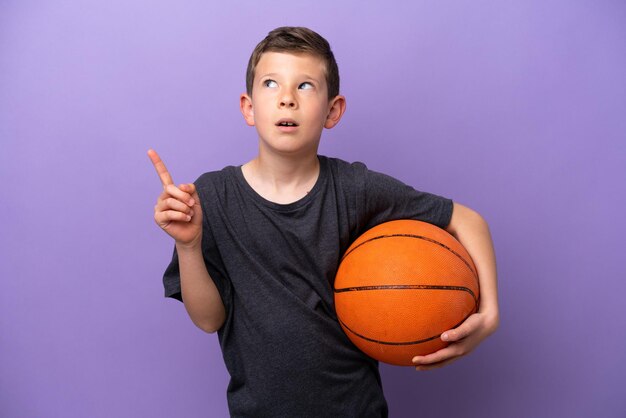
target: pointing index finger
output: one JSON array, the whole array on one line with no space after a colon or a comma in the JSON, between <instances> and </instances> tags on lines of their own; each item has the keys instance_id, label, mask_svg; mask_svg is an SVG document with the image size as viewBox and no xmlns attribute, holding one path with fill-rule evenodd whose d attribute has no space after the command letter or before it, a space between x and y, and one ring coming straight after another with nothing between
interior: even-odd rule
<instances>
[{"instance_id":1,"label":"pointing index finger","mask_svg":"<svg viewBox=\"0 0 626 418\"><path fill-rule=\"evenodd\" d=\"M167 169L165 165L155 150L150 149L148 152L148 155L154 166L157 172L164 187L171 184L174 184L172 178Z\"/></svg>"}]
</instances>

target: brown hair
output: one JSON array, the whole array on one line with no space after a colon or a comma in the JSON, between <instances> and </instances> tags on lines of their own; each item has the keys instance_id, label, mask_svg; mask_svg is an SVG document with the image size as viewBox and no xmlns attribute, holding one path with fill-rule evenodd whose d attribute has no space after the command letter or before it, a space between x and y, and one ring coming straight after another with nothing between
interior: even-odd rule
<instances>
[{"instance_id":1,"label":"brown hair","mask_svg":"<svg viewBox=\"0 0 626 418\"><path fill-rule=\"evenodd\" d=\"M330 100L339 94L339 73L337 64L329 44L322 36L307 28L303 27L280 27L273 30L257 45L249 59L246 76L246 89L248 95L252 95L252 90L255 73L255 69L263 53L268 52L308 53L319 57L324 61L326 69L326 79L328 91L328 99Z\"/></svg>"}]
</instances>

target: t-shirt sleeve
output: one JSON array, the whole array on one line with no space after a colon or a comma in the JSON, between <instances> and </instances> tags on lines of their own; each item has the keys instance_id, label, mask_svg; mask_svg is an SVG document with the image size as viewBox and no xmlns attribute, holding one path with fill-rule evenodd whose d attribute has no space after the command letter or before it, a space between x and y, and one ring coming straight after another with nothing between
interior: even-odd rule
<instances>
[{"instance_id":1,"label":"t-shirt sleeve","mask_svg":"<svg viewBox=\"0 0 626 418\"><path fill-rule=\"evenodd\" d=\"M163 275L163 282L165 294L165 297L168 297L176 299L182 302L182 295L181 291L180 278L178 258L177 253L175 247L172 258Z\"/></svg>"},{"instance_id":2,"label":"t-shirt sleeve","mask_svg":"<svg viewBox=\"0 0 626 418\"><path fill-rule=\"evenodd\" d=\"M449 199L433 194L419 191L388 175L369 170L363 166L363 171L361 176L363 189L361 206L365 230L384 222L401 219L412 219L427 222L442 228L448 227L452 214L453 202Z\"/></svg>"},{"instance_id":3,"label":"t-shirt sleeve","mask_svg":"<svg viewBox=\"0 0 626 418\"><path fill-rule=\"evenodd\" d=\"M211 278L215 284L219 292L225 307L228 307L228 303L230 292L230 282L225 277L217 263L214 263L216 255L215 254L211 260L211 256L206 249L210 246L206 244L207 240L205 239L206 231L203 236L203 256L206 268ZM183 302L182 296L180 276L179 263L176 249L174 247L173 255L171 260L164 273L163 277L164 293L165 297L173 298Z\"/></svg>"},{"instance_id":4,"label":"t-shirt sleeve","mask_svg":"<svg viewBox=\"0 0 626 418\"><path fill-rule=\"evenodd\" d=\"M228 278L221 255L215 240L209 220L214 215L207 211L207 202L211 201L209 189L207 185L210 181L206 174L197 179L195 183L201 202L203 214L202 251L204 262L208 273L215 284L226 308L228 311L231 292L231 284ZM182 296L179 265L179 261L176 249L174 247L172 258L163 275L164 295L168 297L183 301Z\"/></svg>"}]
</instances>

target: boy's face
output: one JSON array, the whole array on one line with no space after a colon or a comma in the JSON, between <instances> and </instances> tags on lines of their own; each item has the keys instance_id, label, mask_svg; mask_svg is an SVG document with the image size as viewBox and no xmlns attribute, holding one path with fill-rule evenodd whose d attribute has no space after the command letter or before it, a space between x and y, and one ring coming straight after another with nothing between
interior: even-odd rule
<instances>
[{"instance_id":1,"label":"boy's face","mask_svg":"<svg viewBox=\"0 0 626 418\"><path fill-rule=\"evenodd\" d=\"M338 123L345 108L345 100L341 95L329 100L328 96L324 62L318 57L308 54L295 54L275 52L266 52L261 57L256 67L251 97L246 94L241 95L241 110L248 125L256 127L259 137L261 149L281 153L316 152L323 127L331 128Z\"/></svg>"}]
</instances>

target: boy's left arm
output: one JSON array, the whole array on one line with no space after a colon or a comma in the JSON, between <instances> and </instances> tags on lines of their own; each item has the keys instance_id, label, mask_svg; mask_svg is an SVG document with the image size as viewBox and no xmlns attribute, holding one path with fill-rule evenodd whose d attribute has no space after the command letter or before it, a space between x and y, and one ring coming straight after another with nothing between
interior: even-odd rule
<instances>
[{"instance_id":1,"label":"boy's left arm","mask_svg":"<svg viewBox=\"0 0 626 418\"><path fill-rule=\"evenodd\" d=\"M467 207L454 203L452 218L446 230L454 236L466 249L472 258L478 272L480 291L480 304L478 312L472 315L468 319L455 329L446 331L441 335L443 341L449 342L448 346L434 353L424 356L418 356L413 359L417 371L427 370L444 366L469 353L498 328L499 320L499 312L497 294L497 278L495 256L491 237L487 223L479 214Z\"/></svg>"}]
</instances>

